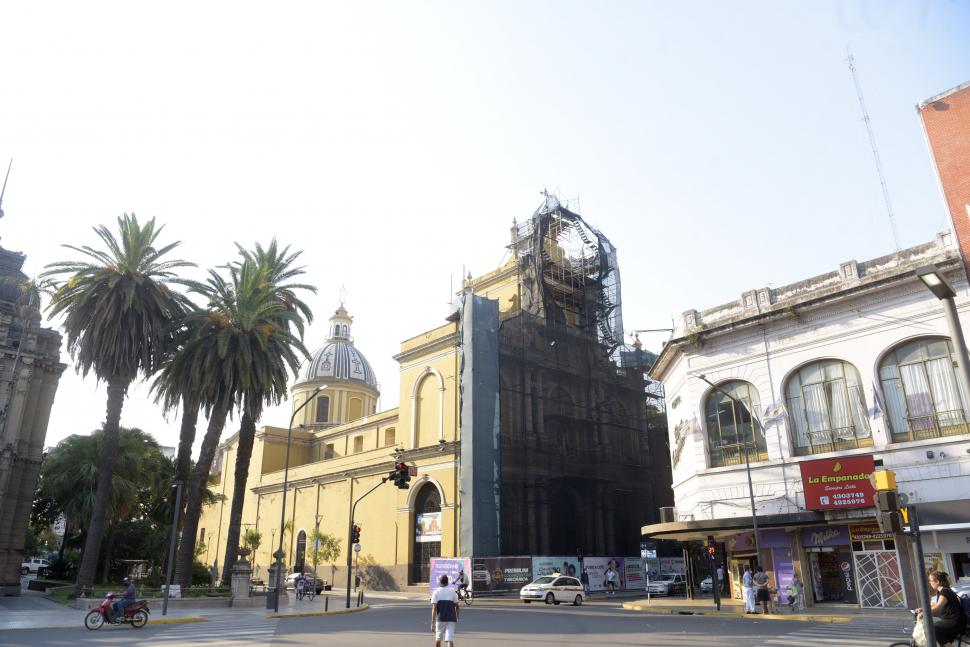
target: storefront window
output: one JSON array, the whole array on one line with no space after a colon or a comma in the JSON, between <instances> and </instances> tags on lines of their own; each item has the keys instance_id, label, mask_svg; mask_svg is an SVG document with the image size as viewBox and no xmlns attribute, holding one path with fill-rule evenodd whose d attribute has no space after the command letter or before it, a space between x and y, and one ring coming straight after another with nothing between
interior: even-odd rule
<instances>
[{"instance_id":1,"label":"storefront window","mask_svg":"<svg viewBox=\"0 0 970 647\"><path fill-rule=\"evenodd\" d=\"M757 390L750 383L742 381L731 381L718 386L718 391L711 391L706 398L705 409L711 467L743 464L745 460L745 451L747 449L749 462L762 461L768 458L764 431L758 416L760 409L760 400Z\"/></svg>"},{"instance_id":2,"label":"storefront window","mask_svg":"<svg viewBox=\"0 0 970 647\"><path fill-rule=\"evenodd\" d=\"M786 399L793 430L793 445L796 456L858 448L872 445L872 437L866 413L865 399L858 371L851 364L838 360L823 360L806 365L789 378L786 385Z\"/></svg>"},{"instance_id":3,"label":"storefront window","mask_svg":"<svg viewBox=\"0 0 970 647\"><path fill-rule=\"evenodd\" d=\"M950 340L943 338L922 338L898 346L888 354L880 366L879 375L893 442L900 442L964 434L970 432L967 423L967 405L962 401L955 366L955 358Z\"/></svg>"}]
</instances>

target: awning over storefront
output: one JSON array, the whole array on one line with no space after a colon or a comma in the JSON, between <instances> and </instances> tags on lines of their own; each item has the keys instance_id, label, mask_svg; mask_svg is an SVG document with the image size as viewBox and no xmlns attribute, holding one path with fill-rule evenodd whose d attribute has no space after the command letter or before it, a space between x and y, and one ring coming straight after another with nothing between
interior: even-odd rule
<instances>
[{"instance_id":1,"label":"awning over storefront","mask_svg":"<svg viewBox=\"0 0 970 647\"><path fill-rule=\"evenodd\" d=\"M641 536L657 539L667 539L683 541L703 540L712 535L717 539L733 535L746 530L751 530L753 526L752 517L740 517L705 520L696 520L662 523L647 525L641 528ZM759 529L823 525L827 523L825 515L821 512L803 511L803 512L758 516L757 520Z\"/></svg>"},{"instance_id":2,"label":"awning over storefront","mask_svg":"<svg viewBox=\"0 0 970 647\"><path fill-rule=\"evenodd\" d=\"M921 503L915 505L918 510L920 527L921 531L934 531L963 530L970 529L970 500L965 499L961 500Z\"/></svg>"}]
</instances>

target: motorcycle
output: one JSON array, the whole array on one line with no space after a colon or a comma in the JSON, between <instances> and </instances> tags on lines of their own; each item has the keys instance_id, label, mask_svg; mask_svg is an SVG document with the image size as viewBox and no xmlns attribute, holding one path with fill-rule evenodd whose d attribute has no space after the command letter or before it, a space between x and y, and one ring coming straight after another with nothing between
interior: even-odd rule
<instances>
[{"instance_id":1,"label":"motorcycle","mask_svg":"<svg viewBox=\"0 0 970 647\"><path fill-rule=\"evenodd\" d=\"M100 606L89 611L84 620L85 627L90 630L97 630L106 623L113 624L129 624L134 628L142 628L148 623L150 611L146 600L139 600L124 609L122 616L108 620L112 612L112 604L115 598L115 593L108 593L105 599Z\"/></svg>"}]
</instances>

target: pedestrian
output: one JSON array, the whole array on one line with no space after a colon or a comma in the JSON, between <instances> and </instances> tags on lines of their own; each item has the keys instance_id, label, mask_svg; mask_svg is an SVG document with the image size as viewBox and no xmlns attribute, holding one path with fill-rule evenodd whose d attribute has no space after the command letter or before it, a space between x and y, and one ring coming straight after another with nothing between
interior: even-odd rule
<instances>
[{"instance_id":1,"label":"pedestrian","mask_svg":"<svg viewBox=\"0 0 970 647\"><path fill-rule=\"evenodd\" d=\"M756 613L755 594L753 578L751 573L750 566L745 565L742 580L742 588L746 614L751 614Z\"/></svg>"},{"instance_id":2,"label":"pedestrian","mask_svg":"<svg viewBox=\"0 0 970 647\"><path fill-rule=\"evenodd\" d=\"M789 606L791 610L803 611L805 607L804 602L804 585L798 574L794 574L788 588Z\"/></svg>"},{"instance_id":3,"label":"pedestrian","mask_svg":"<svg viewBox=\"0 0 970 647\"><path fill-rule=\"evenodd\" d=\"M449 580L447 575L441 575L438 581L440 586L433 593L431 597L432 614L431 629L436 638L435 647L442 647L442 643L447 643L448 647L454 647L454 635L460 612L458 605L458 596L455 589L448 586Z\"/></svg>"},{"instance_id":4,"label":"pedestrian","mask_svg":"<svg viewBox=\"0 0 970 647\"><path fill-rule=\"evenodd\" d=\"M767 615L770 611L771 599L771 595L768 584L768 577L762 566L759 565L755 574L752 579L756 590L756 599L757 603L761 604L763 609L763 613Z\"/></svg>"},{"instance_id":5,"label":"pedestrian","mask_svg":"<svg viewBox=\"0 0 970 647\"><path fill-rule=\"evenodd\" d=\"M725 591L725 583L724 570L723 565L718 565L716 570L718 582L718 586L721 592Z\"/></svg>"},{"instance_id":6,"label":"pedestrian","mask_svg":"<svg viewBox=\"0 0 970 647\"><path fill-rule=\"evenodd\" d=\"M610 560L608 568L605 573L605 580L604 585L607 591L608 595L615 595L616 589L618 584L619 576L615 566L615 561Z\"/></svg>"},{"instance_id":7,"label":"pedestrian","mask_svg":"<svg viewBox=\"0 0 970 647\"><path fill-rule=\"evenodd\" d=\"M581 582L584 589L584 592L588 594L590 589L589 582L589 576L587 570L583 566L581 576Z\"/></svg>"}]
</instances>

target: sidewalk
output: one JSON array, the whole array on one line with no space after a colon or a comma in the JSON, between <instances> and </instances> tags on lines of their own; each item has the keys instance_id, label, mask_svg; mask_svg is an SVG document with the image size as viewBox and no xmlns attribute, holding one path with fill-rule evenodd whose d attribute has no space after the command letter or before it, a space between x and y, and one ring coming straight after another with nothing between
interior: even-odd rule
<instances>
[{"instance_id":1,"label":"sidewalk","mask_svg":"<svg viewBox=\"0 0 970 647\"><path fill-rule=\"evenodd\" d=\"M906 609L862 609L856 605L833 603L826 603L809 607L799 612L791 612L786 605L779 606L779 613L771 615L745 614L743 601L734 599L722 599L721 610L716 610L713 599L709 597L693 600L655 596L649 601L641 595L639 599L622 603L622 608L630 610L658 614L708 615L766 620L788 620L835 623L840 622L849 622L857 618L877 618L909 620L910 616Z\"/></svg>"}]
</instances>

